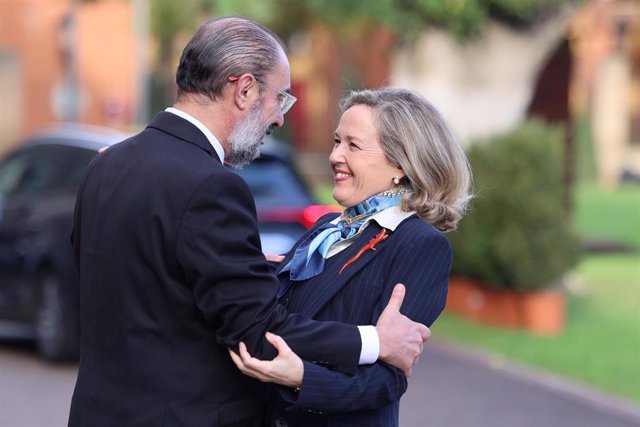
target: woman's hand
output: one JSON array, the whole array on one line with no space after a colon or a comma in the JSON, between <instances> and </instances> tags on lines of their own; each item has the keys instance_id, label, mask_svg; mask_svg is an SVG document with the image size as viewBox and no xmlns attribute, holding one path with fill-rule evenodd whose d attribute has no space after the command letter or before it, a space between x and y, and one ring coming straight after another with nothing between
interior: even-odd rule
<instances>
[{"instance_id":1,"label":"woman's hand","mask_svg":"<svg viewBox=\"0 0 640 427\"><path fill-rule=\"evenodd\" d=\"M265 254L267 261L280 263L281 262L284 260L285 256L283 255L277 255L269 254Z\"/></svg>"},{"instance_id":2,"label":"woman's hand","mask_svg":"<svg viewBox=\"0 0 640 427\"><path fill-rule=\"evenodd\" d=\"M266 338L278 351L278 355L271 361L264 361L251 357L244 343L239 343L239 355L229 349L230 355L233 361L243 374L253 377L263 382L270 382L294 388L301 387L304 371L304 366L302 360L292 351L281 337L267 331Z\"/></svg>"}]
</instances>

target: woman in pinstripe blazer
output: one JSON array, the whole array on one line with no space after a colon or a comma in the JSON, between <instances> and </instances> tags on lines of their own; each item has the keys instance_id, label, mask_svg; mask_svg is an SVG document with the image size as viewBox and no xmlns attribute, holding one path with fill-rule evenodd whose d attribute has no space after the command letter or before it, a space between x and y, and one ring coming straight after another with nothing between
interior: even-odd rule
<instances>
[{"instance_id":1,"label":"woman in pinstripe blazer","mask_svg":"<svg viewBox=\"0 0 640 427\"><path fill-rule=\"evenodd\" d=\"M393 284L403 283L407 291L401 312L414 320L430 326L444 308L451 265L451 248L443 233L454 229L465 211L470 197L471 173L466 157L441 116L425 98L408 90L387 88L350 93L342 102L342 114L336 131L330 160L335 182L333 198L347 209L341 215L335 214L322 217L282 260L276 272L280 280L280 301L290 310L318 320L335 320L355 324L375 323L393 292ZM276 360L265 362L253 359L241 345L239 355L232 354L233 359L244 373L265 381L280 384L274 390L267 424L271 426L307 427L312 426L398 426L399 400L407 387L407 379L400 370L380 362L359 367L355 375L351 376L327 369L321 360L311 362L303 361L292 352L281 338L271 334L269 339L280 352Z\"/></svg>"}]
</instances>

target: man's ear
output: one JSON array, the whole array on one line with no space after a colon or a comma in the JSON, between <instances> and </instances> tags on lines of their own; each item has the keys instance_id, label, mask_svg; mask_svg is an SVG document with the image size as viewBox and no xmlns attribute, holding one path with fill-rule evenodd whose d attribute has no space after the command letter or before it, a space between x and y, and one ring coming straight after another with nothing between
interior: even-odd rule
<instances>
[{"instance_id":1,"label":"man's ear","mask_svg":"<svg viewBox=\"0 0 640 427\"><path fill-rule=\"evenodd\" d=\"M257 82L252 74L246 73L241 76L237 80L233 94L234 101L239 109L244 110L253 104L254 99L257 98L258 94Z\"/></svg>"}]
</instances>

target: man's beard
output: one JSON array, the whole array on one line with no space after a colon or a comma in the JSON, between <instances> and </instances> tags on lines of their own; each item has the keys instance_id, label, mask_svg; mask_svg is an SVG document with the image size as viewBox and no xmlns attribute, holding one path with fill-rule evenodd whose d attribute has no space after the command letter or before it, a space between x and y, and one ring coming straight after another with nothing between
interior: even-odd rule
<instances>
[{"instance_id":1,"label":"man's beard","mask_svg":"<svg viewBox=\"0 0 640 427\"><path fill-rule=\"evenodd\" d=\"M260 102L255 105L245 120L237 124L231 132L228 138L230 148L230 152L225 157L226 163L235 168L240 168L247 165L257 158L260 154L260 146L265 135L270 134L270 130L271 126L262 124L260 118L262 103Z\"/></svg>"}]
</instances>

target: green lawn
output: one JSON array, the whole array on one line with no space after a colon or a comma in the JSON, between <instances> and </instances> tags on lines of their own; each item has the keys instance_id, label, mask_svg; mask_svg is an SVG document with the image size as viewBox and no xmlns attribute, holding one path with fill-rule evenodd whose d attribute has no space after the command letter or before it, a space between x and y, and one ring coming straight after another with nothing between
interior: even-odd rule
<instances>
[{"instance_id":1,"label":"green lawn","mask_svg":"<svg viewBox=\"0 0 640 427\"><path fill-rule=\"evenodd\" d=\"M616 192L598 191L593 184L580 185L576 193L576 207L575 220L576 228L580 236L587 239L604 239L617 241L631 245L640 251L640 185L623 185Z\"/></svg>"},{"instance_id":2,"label":"green lawn","mask_svg":"<svg viewBox=\"0 0 640 427\"><path fill-rule=\"evenodd\" d=\"M577 267L573 287L568 302L566 330L560 336L552 338L535 337L524 333L477 325L445 313L434 326L433 333L442 337L487 350L499 356L565 375L603 390L640 401L640 186L624 186L616 192L600 192L593 186L582 186L576 194L576 227L582 239L600 239L622 242L636 249L628 254L586 254Z\"/></svg>"}]
</instances>

